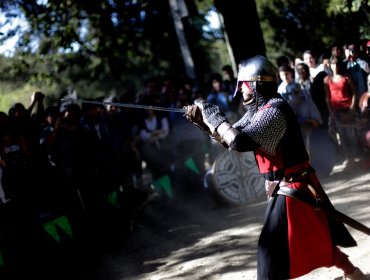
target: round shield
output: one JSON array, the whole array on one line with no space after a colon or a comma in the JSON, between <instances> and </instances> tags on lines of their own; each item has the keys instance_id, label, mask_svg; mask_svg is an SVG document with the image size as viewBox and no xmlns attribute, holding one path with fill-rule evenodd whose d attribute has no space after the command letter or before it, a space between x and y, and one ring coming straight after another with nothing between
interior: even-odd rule
<instances>
[{"instance_id":1,"label":"round shield","mask_svg":"<svg viewBox=\"0 0 370 280\"><path fill-rule=\"evenodd\" d=\"M214 187L219 195L229 202L233 204L241 205L245 204L250 200L265 194L265 181L262 175L260 174L256 164L254 156L252 152L244 152L244 153L226 150L219 154L216 158L212 166Z\"/></svg>"}]
</instances>

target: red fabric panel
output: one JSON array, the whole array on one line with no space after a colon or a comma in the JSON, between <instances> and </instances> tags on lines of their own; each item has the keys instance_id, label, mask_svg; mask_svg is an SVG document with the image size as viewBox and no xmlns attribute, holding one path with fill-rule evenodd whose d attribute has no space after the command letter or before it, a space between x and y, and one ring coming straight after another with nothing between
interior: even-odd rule
<instances>
[{"instance_id":1,"label":"red fabric panel","mask_svg":"<svg viewBox=\"0 0 370 280\"><path fill-rule=\"evenodd\" d=\"M259 170L262 174L274 171L281 170L284 168L284 163L283 165L281 151L279 148L277 151L277 155L270 155L268 154L260 148L257 148L255 152L255 156L257 165Z\"/></svg>"},{"instance_id":2,"label":"red fabric panel","mask_svg":"<svg viewBox=\"0 0 370 280\"><path fill-rule=\"evenodd\" d=\"M325 213L313 209L311 206L290 197L286 197L288 228L288 236L290 260L290 274L293 279L308 273L313 270L320 267L329 267L333 265L333 248L328 225ZM296 188L304 188L306 185L298 182L291 184L291 187Z\"/></svg>"}]
</instances>

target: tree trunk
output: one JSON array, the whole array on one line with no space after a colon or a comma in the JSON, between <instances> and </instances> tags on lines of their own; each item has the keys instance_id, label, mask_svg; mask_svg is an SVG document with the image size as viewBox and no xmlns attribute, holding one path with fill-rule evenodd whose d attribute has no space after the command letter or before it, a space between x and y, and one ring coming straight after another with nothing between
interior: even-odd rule
<instances>
[{"instance_id":1,"label":"tree trunk","mask_svg":"<svg viewBox=\"0 0 370 280\"><path fill-rule=\"evenodd\" d=\"M195 79L196 77L194 66L194 62L186 38L184 30L184 26L181 18L187 16L188 14L184 1L169 0L172 15L174 22L175 28L178 38L180 49L182 54L185 67L187 76L191 78L191 79Z\"/></svg>"},{"instance_id":2,"label":"tree trunk","mask_svg":"<svg viewBox=\"0 0 370 280\"><path fill-rule=\"evenodd\" d=\"M262 32L255 2L254 0L235 0L231 1L223 0L214 0L215 6L222 15L223 17L225 30L228 36L229 42L233 51L236 64L240 63L239 62L255 55L266 55L266 50Z\"/></svg>"}]
</instances>

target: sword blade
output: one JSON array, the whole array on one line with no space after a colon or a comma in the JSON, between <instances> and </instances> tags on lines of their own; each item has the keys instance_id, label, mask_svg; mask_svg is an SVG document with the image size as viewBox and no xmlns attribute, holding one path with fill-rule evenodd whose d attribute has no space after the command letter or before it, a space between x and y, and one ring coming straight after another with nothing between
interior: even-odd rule
<instances>
[{"instance_id":1,"label":"sword blade","mask_svg":"<svg viewBox=\"0 0 370 280\"><path fill-rule=\"evenodd\" d=\"M132 104L128 103L108 102L102 101L82 100L80 99L76 101L79 101L83 103L93 104L100 105L107 105L119 107L133 108L140 109L149 109L159 111L164 111L178 113L186 113L186 110L183 108L172 108L168 107L152 106L148 105Z\"/></svg>"},{"instance_id":2,"label":"sword blade","mask_svg":"<svg viewBox=\"0 0 370 280\"><path fill-rule=\"evenodd\" d=\"M340 221L350 226L355 229L364 233L370 236L370 228L361 223L354 219L337 210L333 209L335 210L330 210L326 211L327 215L328 215L339 221Z\"/></svg>"}]
</instances>

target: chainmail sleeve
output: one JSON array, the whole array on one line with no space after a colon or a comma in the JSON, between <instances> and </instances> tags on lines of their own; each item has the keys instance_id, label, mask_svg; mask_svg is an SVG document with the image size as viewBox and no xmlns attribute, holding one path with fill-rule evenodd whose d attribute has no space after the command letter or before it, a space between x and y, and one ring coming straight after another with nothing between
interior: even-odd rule
<instances>
[{"instance_id":1,"label":"chainmail sleeve","mask_svg":"<svg viewBox=\"0 0 370 280\"><path fill-rule=\"evenodd\" d=\"M283 136L287 129L287 121L285 116L278 106L280 102L273 102L268 104L257 112L251 119L243 120L244 117L232 126L239 132L232 143L230 143L230 148L239 151L251 151L258 147L262 148L267 154L276 155L276 149Z\"/></svg>"}]
</instances>

